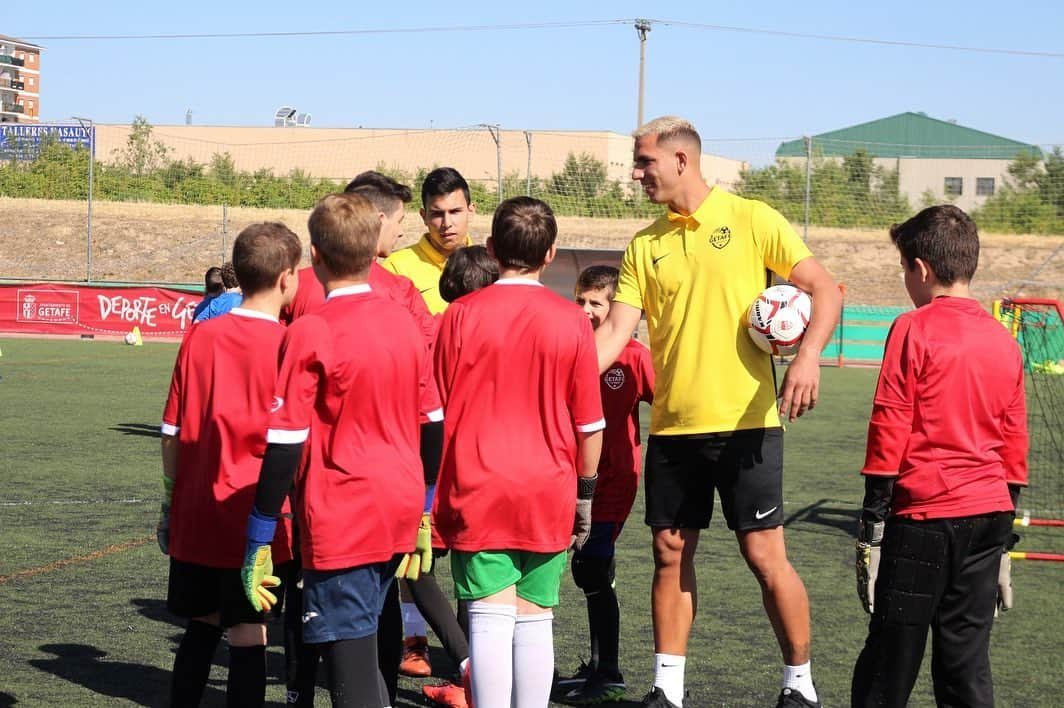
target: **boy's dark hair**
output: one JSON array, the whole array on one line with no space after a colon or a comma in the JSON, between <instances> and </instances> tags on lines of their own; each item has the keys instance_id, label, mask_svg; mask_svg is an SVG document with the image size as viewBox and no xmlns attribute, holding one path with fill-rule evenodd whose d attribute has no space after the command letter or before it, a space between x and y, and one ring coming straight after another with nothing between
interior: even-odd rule
<instances>
[{"instance_id":1,"label":"boy's dark hair","mask_svg":"<svg viewBox=\"0 0 1064 708\"><path fill-rule=\"evenodd\" d=\"M376 207L364 196L352 192L326 195L315 206L308 220L311 244L315 247L322 261L331 274L338 277L355 277L365 275L375 256L381 225Z\"/></svg>"},{"instance_id":2,"label":"boy's dark hair","mask_svg":"<svg viewBox=\"0 0 1064 708\"><path fill-rule=\"evenodd\" d=\"M517 269L523 271L533 271L543 266L548 252L555 242L557 234L557 224L550 206L543 201L529 197L522 196L508 199L501 203L494 214L491 228L492 248L501 269Z\"/></svg>"},{"instance_id":3,"label":"boy's dark hair","mask_svg":"<svg viewBox=\"0 0 1064 708\"><path fill-rule=\"evenodd\" d=\"M363 172L358 175L349 182L345 189L345 193L357 193L369 199L380 213L391 214L399 207L411 201L412 193L409 187L379 172L371 170Z\"/></svg>"},{"instance_id":4,"label":"boy's dark hair","mask_svg":"<svg viewBox=\"0 0 1064 708\"><path fill-rule=\"evenodd\" d=\"M462 296L491 284L500 278L498 263L483 245L473 245L457 249L448 257L439 281L440 296L447 302L452 302Z\"/></svg>"},{"instance_id":5,"label":"boy's dark hair","mask_svg":"<svg viewBox=\"0 0 1064 708\"><path fill-rule=\"evenodd\" d=\"M966 213L954 205L937 205L925 209L902 224L894 224L890 230L890 237L899 250L909 269L914 269L917 257L927 263L941 284L950 285L956 282L970 282L977 268L979 253L979 240L976 225Z\"/></svg>"},{"instance_id":6,"label":"boy's dark hair","mask_svg":"<svg viewBox=\"0 0 1064 708\"><path fill-rule=\"evenodd\" d=\"M216 266L208 268L204 275L205 289L205 296L216 296L224 292L225 288L222 278L222 268Z\"/></svg>"},{"instance_id":7,"label":"boy's dark hair","mask_svg":"<svg viewBox=\"0 0 1064 708\"><path fill-rule=\"evenodd\" d=\"M233 265L232 261L227 261L222 264L221 271L221 277L223 284L226 289L232 289L241 287L240 283Z\"/></svg>"},{"instance_id":8,"label":"boy's dark hair","mask_svg":"<svg viewBox=\"0 0 1064 708\"><path fill-rule=\"evenodd\" d=\"M426 176L421 189L422 208L428 209L430 200L450 194L458 189L462 190L466 203L470 204L470 190L467 182L458 171L450 167L441 167L433 170Z\"/></svg>"},{"instance_id":9,"label":"boy's dark hair","mask_svg":"<svg viewBox=\"0 0 1064 708\"><path fill-rule=\"evenodd\" d=\"M299 238L285 225L277 222L268 222L247 226L237 237L234 243L232 266L240 283L244 295L248 296L272 288L283 272L297 268L303 252Z\"/></svg>"},{"instance_id":10,"label":"boy's dark hair","mask_svg":"<svg viewBox=\"0 0 1064 708\"><path fill-rule=\"evenodd\" d=\"M618 286L619 272L617 268L605 265L592 265L582 271L578 276L576 287L577 293L591 290L606 289L609 293L609 299L613 299Z\"/></svg>"}]
</instances>

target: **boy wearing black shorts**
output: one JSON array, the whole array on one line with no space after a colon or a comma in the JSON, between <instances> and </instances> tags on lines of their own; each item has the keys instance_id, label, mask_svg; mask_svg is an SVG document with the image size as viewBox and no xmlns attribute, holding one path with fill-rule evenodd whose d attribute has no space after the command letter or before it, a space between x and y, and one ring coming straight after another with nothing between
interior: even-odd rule
<instances>
[{"instance_id":1,"label":"boy wearing black shorts","mask_svg":"<svg viewBox=\"0 0 1064 708\"><path fill-rule=\"evenodd\" d=\"M249 606L244 596L239 569L244 556L244 521L251 509L266 440L266 426L276 380L276 361L284 330L277 317L281 307L291 301L297 286L296 271L302 250L298 238L282 224L253 224L240 233L234 244L233 265L245 291L242 306L191 329L178 354L161 428L165 499L158 529L160 548L171 556L167 606L174 613L189 620L175 658L171 694L171 705L197 705L204 690L216 646L225 630L231 648L227 692L229 705L263 705L266 679L265 655L266 633L263 611ZM272 543L272 554L280 564L290 560L290 524L287 520L263 541Z\"/></svg>"}]
</instances>

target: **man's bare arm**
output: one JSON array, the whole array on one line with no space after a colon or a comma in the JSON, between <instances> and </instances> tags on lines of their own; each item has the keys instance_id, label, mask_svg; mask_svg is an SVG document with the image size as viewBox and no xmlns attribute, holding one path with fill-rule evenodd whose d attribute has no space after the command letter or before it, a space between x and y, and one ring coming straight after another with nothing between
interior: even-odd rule
<instances>
[{"instance_id":1,"label":"man's bare arm","mask_svg":"<svg viewBox=\"0 0 1064 708\"><path fill-rule=\"evenodd\" d=\"M780 393L780 414L782 418L792 421L816 405L819 393L819 357L831 337L838 322L842 300L841 294L833 278L814 257L809 257L799 262L792 270L789 279L799 288L811 294L812 302L811 318L798 352L785 373Z\"/></svg>"},{"instance_id":2,"label":"man's bare arm","mask_svg":"<svg viewBox=\"0 0 1064 708\"><path fill-rule=\"evenodd\" d=\"M605 371L608 367L616 361L639 324L642 312L639 308L615 301L611 305L609 314L595 331L595 339L598 356L598 366L600 373Z\"/></svg>"}]
</instances>

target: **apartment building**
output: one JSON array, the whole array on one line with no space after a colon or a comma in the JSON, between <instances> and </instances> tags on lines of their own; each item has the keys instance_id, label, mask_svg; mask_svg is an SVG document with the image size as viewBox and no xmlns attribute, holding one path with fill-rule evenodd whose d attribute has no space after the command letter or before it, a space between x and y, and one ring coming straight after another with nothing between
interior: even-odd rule
<instances>
[{"instance_id":1,"label":"apartment building","mask_svg":"<svg viewBox=\"0 0 1064 708\"><path fill-rule=\"evenodd\" d=\"M40 114L40 59L42 47L0 34L0 123L38 123Z\"/></svg>"}]
</instances>

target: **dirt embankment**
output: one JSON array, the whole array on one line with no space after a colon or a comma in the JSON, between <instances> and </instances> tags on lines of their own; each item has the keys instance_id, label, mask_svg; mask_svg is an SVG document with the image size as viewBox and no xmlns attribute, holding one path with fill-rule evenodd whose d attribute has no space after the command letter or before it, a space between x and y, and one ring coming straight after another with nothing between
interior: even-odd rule
<instances>
[{"instance_id":1,"label":"dirt embankment","mask_svg":"<svg viewBox=\"0 0 1064 708\"><path fill-rule=\"evenodd\" d=\"M109 202L95 202L92 217L92 279L104 281L150 281L198 283L205 269L219 262L241 228L257 221L282 221L307 241L305 210L231 208L224 213L222 207ZM87 210L85 202L0 198L0 277L84 280L87 268ZM845 283L848 303L870 305L907 305L896 253L884 231L810 227L807 241L814 253L839 281ZM1064 236L1006 235L983 234L980 268L972 287L984 302L1022 290L1024 296L1061 297L1064 292ZM646 220L559 217L559 247L623 249L634 232L647 224ZM407 213L404 243L411 243L423 231L416 212ZM480 243L490 230L490 215L476 215L471 231ZM1027 280L1038 280L1038 285L1022 284Z\"/></svg>"}]
</instances>

